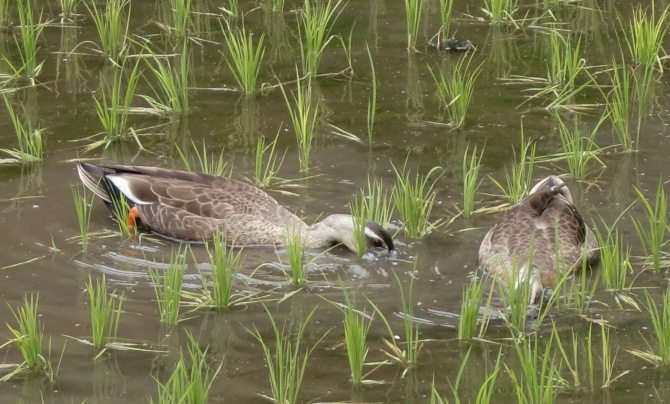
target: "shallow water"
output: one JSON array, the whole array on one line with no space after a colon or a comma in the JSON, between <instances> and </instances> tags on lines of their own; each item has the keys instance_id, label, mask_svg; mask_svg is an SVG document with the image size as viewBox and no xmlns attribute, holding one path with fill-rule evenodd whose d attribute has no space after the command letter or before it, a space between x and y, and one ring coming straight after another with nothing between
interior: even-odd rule
<instances>
[{"instance_id":1,"label":"shallow water","mask_svg":"<svg viewBox=\"0 0 670 404\"><path fill-rule=\"evenodd\" d=\"M286 262L286 252L269 248L246 249L235 291L245 294L260 293L272 300L220 313L198 310L174 327L161 325L147 268L168 261L176 243L159 239L125 240L100 202L94 204L89 230L108 236L93 238L87 252L82 254L70 187L78 183L73 158L104 158L120 162L184 168L174 147L205 143L210 154L223 152L238 180L253 176L256 139L279 134L278 150L287 150L280 177L300 179L297 150L281 90L271 88L250 98L241 97L220 51L224 50L216 16L221 2L194 0L202 43L192 46L191 112L176 124L150 116L132 116L131 125L152 134L141 137L146 152L131 141L84 153L85 138L100 131L92 96L98 89L100 72L111 68L89 48L98 40L85 7L79 5L81 16L60 26L58 2L45 2L44 19L54 20L45 30L37 59L45 61L37 86L22 88L8 96L46 130L45 162L32 168L0 167L1 287L0 319L14 325L11 309L20 305L25 294L39 293L41 320L52 347L51 360L59 365L54 385L35 377L11 380L0 385L5 402L143 402L158 395L155 379L166 380L192 332L215 366L223 364L210 394L212 402L258 402L271 393L261 348L248 332L255 327L271 339L268 311L278 323L301 321L317 306L306 335L307 347L322 339L310 358L300 398L305 402L428 402L433 379L439 392L447 396L470 346L469 360L459 390L462 399L473 402L502 348L504 364L518 370L508 328L499 320L493 320L485 336L495 343L459 344L456 331L463 291L476 269L479 241L501 213L478 214L469 219L459 218L419 241L398 234L398 255L375 253L360 258L342 249L320 255L315 251L306 289L279 303L279 299L293 291L282 271L263 264ZM295 182L294 195L270 191L284 205L312 222L325 213L347 213L350 198L367 183L368 176L383 180L389 191L394 179L393 167L407 166L424 174L436 165L445 168L436 183L438 193L432 219L451 218L462 204L461 161L467 147L485 149L477 207L496 206L503 200L488 176L504 181L505 168L514 162L512 147L518 144L522 121L525 136L538 140L538 155L554 154L561 148L556 123L545 107L547 99L529 99L531 84L509 84L511 76L544 76L548 43L541 25L549 23L546 17L531 25L495 27L484 21L479 1L457 2L452 31L476 44L473 64L484 63L465 126L455 130L443 123L429 66L448 70L460 54L436 53L420 45L417 52L407 53L403 2L374 0L348 2L333 29L346 39L351 31L354 77L339 74L316 79L313 84L323 103L308 178ZM568 181L577 205L591 223L613 223L636 198L634 185L651 197L668 163L666 125L668 106L665 75L656 81L653 101L643 122L639 153L619 154L614 147L601 156L604 168L594 163L586 181ZM423 340L418 367L404 376L397 365L379 366L366 377L379 383L355 391L350 386L341 312L327 301L342 301L340 278L362 305L369 299L388 317L395 333L402 336L401 300L394 272L406 288L413 275L414 316ZM631 398L658 401L670 394L669 376L628 353L627 348L644 348L651 335L648 316L625 305L622 310L600 283L586 317L606 320L611 324L610 344L618 350L615 375L630 370L607 390L569 389L559 395L559 401L628 402ZM617 27L611 23L617 10L627 20L631 7L610 1L586 0L554 11L556 23L583 34L583 57L594 72L602 71L613 53L618 54ZM265 31L267 48L261 80L270 84L292 80L298 56L294 4L286 4L285 13L273 13L253 2L245 3L246 25L257 34ZM146 347L150 351L113 351L94 360L97 351L68 337L87 338L91 333L85 282L104 274L111 288L125 294L119 337ZM372 149L333 134L330 124L364 137L371 76L365 42L372 51L378 82L378 107ZM162 2L133 0L131 33L161 43ZM544 342L553 321L566 342L572 330L584 336L590 323L572 309L554 310L539 333ZM634 260L634 283L658 297L667 284L666 273L644 271L640 260ZM188 291L200 289L199 269L207 273L205 248L194 245L184 284ZM343 52L333 40L318 69L322 73L340 72L348 66ZM372 323L368 361L382 361L387 332L380 320ZM426 1L419 43L425 43L437 30L437 0ZM627 213L617 225L636 257L644 253ZM501 370L493 402L516 402L512 381ZM0 140L3 147L15 147L16 138L4 108L0 108ZM564 162L538 164L534 179L568 170ZM0 54L16 60L11 31L1 31ZM616 144L608 121L599 128L597 143L603 147ZM604 107L600 105L581 115L581 122L591 131ZM4 364L20 363L20 353L14 346L2 349ZM578 102L601 103L597 90L586 89ZM151 94L150 86L142 79L137 93ZM643 209L638 203L629 214L642 219ZM524 7L532 17L543 13L539 8ZM0 327L1 342L11 337L9 330ZM634 294L643 303L645 294L637 289ZM599 359L599 336L593 349ZM596 385L602 372L597 364Z\"/></svg>"}]
</instances>

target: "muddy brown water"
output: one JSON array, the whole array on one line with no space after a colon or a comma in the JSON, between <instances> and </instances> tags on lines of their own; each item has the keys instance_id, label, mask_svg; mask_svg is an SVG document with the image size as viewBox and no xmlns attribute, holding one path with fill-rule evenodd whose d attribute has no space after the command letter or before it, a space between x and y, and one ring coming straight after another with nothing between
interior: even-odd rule
<instances>
[{"instance_id":1,"label":"muddy brown water","mask_svg":"<svg viewBox=\"0 0 670 404\"><path fill-rule=\"evenodd\" d=\"M60 26L58 1L44 2L44 19L52 20L40 41L39 60L45 62L37 86L20 89L8 96L45 129L46 151L44 162L31 168L0 167L0 291L0 322L14 324L10 308L18 307L26 294L40 293L39 311L46 337L51 339L51 360L59 365L53 385L36 376L0 383L2 402L144 402L158 394L155 379L166 380L187 340L187 333L194 334L213 365L223 364L210 393L211 402L262 402L271 393L262 349L246 330L256 327L267 339L272 337L267 311L259 303L224 312L197 311L173 328L161 325L147 267L153 262L166 262L177 244L163 240L124 240L100 202L94 205L89 230L112 235L93 238L86 254L81 252L71 187L78 182L72 160L81 157L183 168L174 146L205 143L209 153L223 153L237 179L251 177L256 139L280 134L278 149L287 151L280 177L300 178L296 145L282 93L275 88L246 99L234 90L235 84L220 51L225 51L216 16L225 2L195 0L203 43L193 46L191 112L177 124L146 116L131 117L132 126L141 129L158 125L151 136L142 136L146 152L130 141L85 153L82 139L101 131L91 95L99 88L99 72L109 68L86 41L97 42L93 25L82 4L77 19ZM323 102L311 163L313 176L299 182L294 196L272 192L281 203L311 221L326 213L347 212L349 200L372 176L392 187L394 167L404 164L423 174L436 165L445 168L436 185L438 192L432 218L451 218L462 203L461 160L468 144L485 149L478 199L481 207L500 204L499 193L487 176L504 181L505 167L513 163L512 149L518 144L522 119L526 137L538 139L538 154L551 154L561 149L556 126L542 99L528 101L530 85L509 85L505 77L544 75L548 44L541 23L496 27L484 21L480 1L457 2L452 30L477 45L474 61L484 63L465 126L457 131L442 123L434 83L427 66L447 69L461 55L433 52L420 45L417 53L407 53L404 4L399 1L348 1L332 31L346 38L351 31L354 77L339 75L318 78L313 83ZM493 320L485 336L496 343L460 344L456 332L463 290L476 270L479 241L500 213L458 219L419 241L398 235L398 255L374 254L361 258L341 249L317 257L305 289L279 304L276 300L293 290L280 270L258 265L286 261L285 251L266 248L247 248L235 290L241 293L265 292L273 300L265 306L278 323L302 321L312 308L318 307L305 336L309 346L326 334L311 356L300 396L302 402L428 402L433 379L439 392L448 395L468 348L472 348L458 395L471 402L494 364L502 342L504 363L518 372L513 350L505 340L510 334L502 322ZM656 80L653 102L643 122L639 153L624 155L610 151L602 156L604 169L594 163L586 181L568 181L578 206L592 223L612 223L636 197L633 185L652 196L659 176L668 177L666 75ZM414 315L423 340L418 367L404 376L397 365L380 366L366 377L379 383L354 390L350 386L341 312L327 301L341 301L340 278L362 303L369 299L387 315L396 334L403 335L400 296L393 274L408 286L415 260ZM618 350L614 374L630 371L607 390L569 389L558 395L561 402L602 401L606 402L661 401L670 395L669 376L625 351L653 344L648 316L629 307L620 310L613 296L599 285L587 317L611 322L611 344ZM614 16L618 11L627 22L631 4L586 0L554 10L557 25L583 34L583 56L589 66L606 65L618 48ZM267 51L260 81L292 80L298 56L294 4L288 1L284 13L271 13L258 2L240 2L249 28L256 33L266 32ZM105 274L110 287L125 294L119 337L145 346L148 352L112 351L95 360L97 351L66 336L85 338L91 335L85 281ZM364 137L371 76L364 43L372 49L378 82L378 108L372 149L332 134L329 123ZM159 42L163 1L133 0L131 33ZM545 339L552 320L567 339L571 329L583 336L590 323L569 309L554 311L538 333ZM635 284L658 297L668 283L665 272L653 274L635 260ZM347 67L346 57L334 40L318 68L321 73L339 72ZM437 0L426 1L419 41L425 43L437 30ZM386 329L376 320L371 328L369 361L382 361ZM517 401L510 379L501 371L493 402ZM627 214L618 225L635 256L644 253ZM0 107L0 140L3 147L14 147L16 140L5 109ZM1 56L17 60L11 29L0 32ZM563 162L538 164L534 179L568 170ZM185 289L197 291L201 281L192 261L185 277ZM603 147L615 144L609 122L600 128L596 142ZM2 348L3 364L21 362L17 347ZM582 116L583 125L592 129L602 110L602 104ZM205 247L193 246L195 261L206 262ZM585 90L584 102L599 103L596 90ZM2 343L12 335L6 327L0 327ZM639 203L630 210L632 216L643 217ZM143 80L137 93L150 94L150 88ZM543 13L539 8L524 7L532 17Z\"/></svg>"}]
</instances>

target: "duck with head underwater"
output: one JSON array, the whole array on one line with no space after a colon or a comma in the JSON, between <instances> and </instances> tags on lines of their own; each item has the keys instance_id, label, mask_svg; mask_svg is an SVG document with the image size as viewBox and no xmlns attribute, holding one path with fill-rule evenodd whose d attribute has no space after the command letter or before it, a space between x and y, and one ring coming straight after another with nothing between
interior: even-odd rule
<instances>
[{"instance_id":1,"label":"duck with head underwater","mask_svg":"<svg viewBox=\"0 0 670 404\"><path fill-rule=\"evenodd\" d=\"M511 282L518 285L522 282L531 282L530 304L538 303L542 298L544 291L553 287L567 274L582 268L582 262L591 267L600 260L597 240L594 234L574 205L571 193L565 182L558 177L551 175L542 180L533 187L528 195L504 214L497 224L486 233L479 249L479 265L482 270L502 280L507 284Z\"/></svg>"},{"instance_id":2,"label":"duck with head underwater","mask_svg":"<svg viewBox=\"0 0 670 404\"><path fill-rule=\"evenodd\" d=\"M131 207L128 217L129 225L135 226L137 222L154 233L172 239L191 242L206 242L212 239L217 232L221 232L227 241L237 246L266 245L285 245L287 232L299 230L301 243L307 248L322 248L340 244L358 253L354 237L355 225L353 216L346 214L333 214L312 225L308 225L265 192L249 184L223 177L199 173L145 166L131 166L109 163L96 165L80 162L77 165L78 174L85 186L103 200L110 209L114 210L115 202L124 197ZM382 247L394 251L393 240L389 232L376 222L368 221L364 230L368 248Z\"/></svg>"}]
</instances>

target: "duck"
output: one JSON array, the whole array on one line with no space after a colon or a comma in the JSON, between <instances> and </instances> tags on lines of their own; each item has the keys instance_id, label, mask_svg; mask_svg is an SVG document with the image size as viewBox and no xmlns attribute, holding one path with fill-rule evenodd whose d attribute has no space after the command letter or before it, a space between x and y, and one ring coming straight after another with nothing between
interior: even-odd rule
<instances>
[{"instance_id":1,"label":"duck","mask_svg":"<svg viewBox=\"0 0 670 404\"><path fill-rule=\"evenodd\" d=\"M82 183L98 197L102 199L110 210L114 211L122 197L128 202L130 209L127 219L130 227L144 228L159 236L180 241L205 243L212 240L217 233L221 233L228 244L236 246L276 246L285 245L290 234L299 230L300 243L306 248L325 248L340 244L352 251L361 254L354 240L355 228L354 216L347 214L332 214L311 225L307 225L304 221L281 205L266 192L250 184L229 178L201 173L149 166L123 165L108 161L97 165L79 161L77 165L77 171ZM376 222L368 221L365 225L366 250L379 247L394 251L393 239L389 231Z\"/></svg>"},{"instance_id":2,"label":"duck","mask_svg":"<svg viewBox=\"0 0 670 404\"><path fill-rule=\"evenodd\" d=\"M550 290L566 275L582 268L584 261L589 268L595 265L599 262L599 249L597 239L593 231L584 220L574 204L571 192L564 181L559 176L551 175L538 182L530 191L528 195L503 214L499 221L485 234L479 249L479 269L501 280L507 285L519 285L523 282L530 282L530 305L540 303L546 290Z\"/></svg>"}]
</instances>

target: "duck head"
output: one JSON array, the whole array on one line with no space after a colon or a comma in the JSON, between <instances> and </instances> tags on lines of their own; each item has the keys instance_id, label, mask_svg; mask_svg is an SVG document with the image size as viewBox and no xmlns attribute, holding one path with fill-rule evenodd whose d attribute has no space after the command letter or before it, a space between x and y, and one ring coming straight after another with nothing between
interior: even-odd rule
<instances>
[{"instance_id":1,"label":"duck head","mask_svg":"<svg viewBox=\"0 0 670 404\"><path fill-rule=\"evenodd\" d=\"M308 245L316 247L323 247L334 244L342 244L352 251L359 253L355 240L355 221L353 216L345 214L333 214L316 223L308 228L306 236ZM394 243L391 235L387 230L377 223L372 221L367 221L365 227L364 231L366 242L366 250L379 247L386 248L389 252L394 250Z\"/></svg>"}]
</instances>

